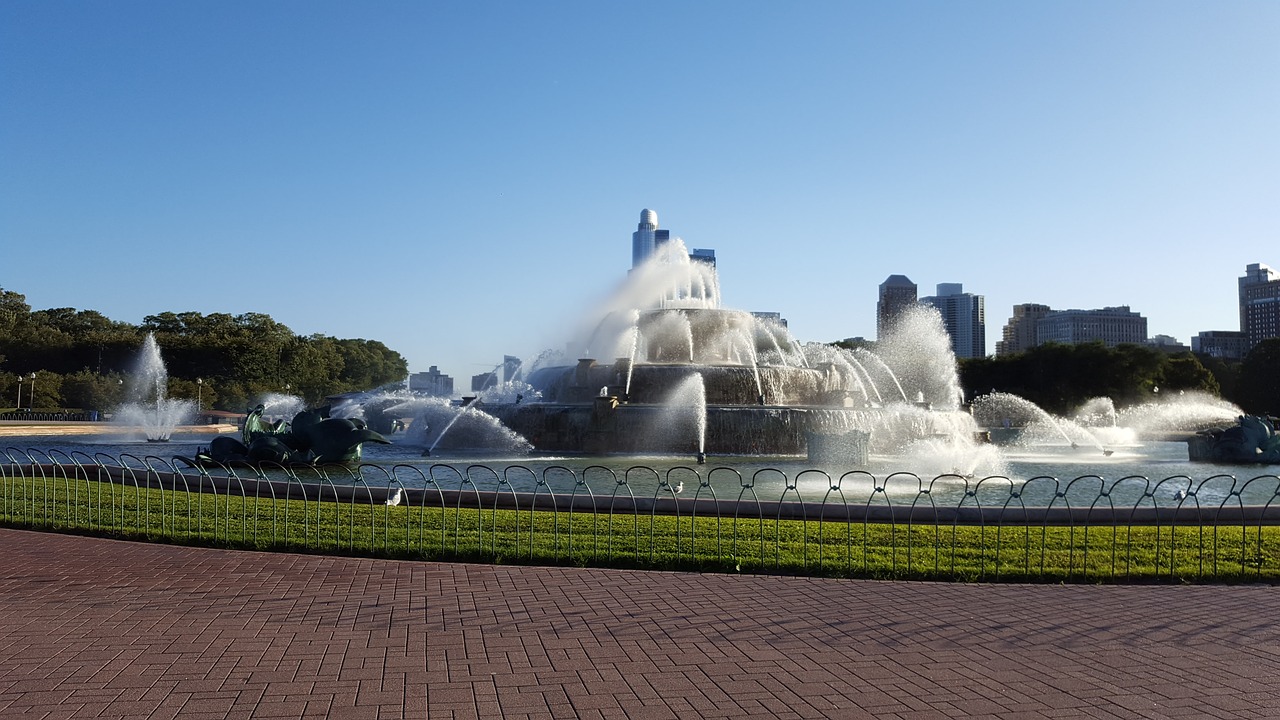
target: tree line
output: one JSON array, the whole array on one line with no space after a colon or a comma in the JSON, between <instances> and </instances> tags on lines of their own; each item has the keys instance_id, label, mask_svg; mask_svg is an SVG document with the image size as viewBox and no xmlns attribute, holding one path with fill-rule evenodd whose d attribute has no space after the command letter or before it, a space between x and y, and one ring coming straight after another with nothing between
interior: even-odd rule
<instances>
[{"instance_id":1,"label":"tree line","mask_svg":"<svg viewBox=\"0 0 1280 720\"><path fill-rule=\"evenodd\" d=\"M266 393L289 393L315 404L330 395L368 389L404 379L408 372L406 359L377 340L340 339L319 334L301 336L264 314L166 312L145 317L141 325L114 321L95 311L60 308L32 311L22 294L0 288L0 409L18 400L21 383L22 406L46 410L60 409L109 410L120 404L146 335L153 332L169 373L169 397L201 400L203 407L240 412Z\"/></svg>"},{"instance_id":2,"label":"tree line","mask_svg":"<svg viewBox=\"0 0 1280 720\"><path fill-rule=\"evenodd\" d=\"M1138 404L1181 392L1197 391L1220 397L1253 414L1280 415L1280 339L1271 339L1258 344L1243 361L1228 361L1187 351L1172 353L1132 343L1109 347L1100 342L1074 344L1046 343L1022 353L991 357L958 359L959 382L967 400L997 391L1021 396L1051 413L1067 416L1095 397L1109 397L1118 408ZM857 345L875 351L875 342L844 340L833 344L851 349Z\"/></svg>"},{"instance_id":3,"label":"tree line","mask_svg":"<svg viewBox=\"0 0 1280 720\"><path fill-rule=\"evenodd\" d=\"M1049 343L1018 354L962 360L959 364L960 380L968 398L996 391L1017 394L1054 414L1068 414L1094 397L1110 397L1118 408L1143 403L1181 392L1198 391L1221 397L1251 414L1280 414L1280 339L1265 341L1254 348L1243 361L1229 361L1189 352L1171 353L1145 346L1129 344L1107 347L1100 342L1072 345Z\"/></svg>"}]
</instances>

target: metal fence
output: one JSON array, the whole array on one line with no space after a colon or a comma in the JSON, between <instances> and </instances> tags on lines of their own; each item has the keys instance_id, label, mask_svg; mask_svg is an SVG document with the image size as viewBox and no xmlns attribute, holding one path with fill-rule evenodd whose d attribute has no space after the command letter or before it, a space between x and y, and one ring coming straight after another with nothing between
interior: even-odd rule
<instances>
[{"instance_id":1,"label":"metal fence","mask_svg":"<svg viewBox=\"0 0 1280 720\"><path fill-rule=\"evenodd\" d=\"M835 477L819 470L756 469L748 475L732 468L630 466L620 471L603 465L366 464L355 467L331 466L181 467L159 456L8 449L0 451L0 521L10 526L224 546L417 558L972 580L1152 581L1278 581L1280 575L1280 477L1265 474L1242 480L1233 476L1105 479L1099 476L977 479L948 475L928 479L900 472L882 478L859 470Z\"/></svg>"}]
</instances>

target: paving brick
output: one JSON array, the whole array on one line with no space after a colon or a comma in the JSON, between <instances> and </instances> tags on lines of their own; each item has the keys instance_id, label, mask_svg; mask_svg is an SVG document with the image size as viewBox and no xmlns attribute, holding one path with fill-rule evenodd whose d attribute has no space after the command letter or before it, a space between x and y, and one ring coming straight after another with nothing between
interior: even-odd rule
<instances>
[{"instance_id":1,"label":"paving brick","mask_svg":"<svg viewBox=\"0 0 1280 720\"><path fill-rule=\"evenodd\" d=\"M523 718L818 717L917 718L1270 718L1280 695L1280 625L1280 593L1268 586L1118 586L913 583L786 577L406 562L177 547L0 529L0 717L92 718L389 717Z\"/></svg>"}]
</instances>

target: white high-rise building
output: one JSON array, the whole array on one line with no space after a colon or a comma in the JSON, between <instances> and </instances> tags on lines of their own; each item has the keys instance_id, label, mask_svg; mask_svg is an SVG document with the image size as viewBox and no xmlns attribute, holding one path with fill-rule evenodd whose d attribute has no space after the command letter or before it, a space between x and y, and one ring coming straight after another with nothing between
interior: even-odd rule
<instances>
[{"instance_id":1,"label":"white high-rise building","mask_svg":"<svg viewBox=\"0 0 1280 720\"><path fill-rule=\"evenodd\" d=\"M950 336L952 349L957 357L968 358L986 357L985 320L985 296L964 293L962 283L938 283L937 288L937 295L921 298L920 302L931 305L937 309L942 317L944 325Z\"/></svg>"},{"instance_id":2,"label":"white high-rise building","mask_svg":"<svg viewBox=\"0 0 1280 720\"><path fill-rule=\"evenodd\" d=\"M638 229L632 235L633 268L637 267L654 254L658 246L670 240L670 234L668 230L662 230L658 228L658 218L655 211L648 209L642 210Z\"/></svg>"}]
</instances>

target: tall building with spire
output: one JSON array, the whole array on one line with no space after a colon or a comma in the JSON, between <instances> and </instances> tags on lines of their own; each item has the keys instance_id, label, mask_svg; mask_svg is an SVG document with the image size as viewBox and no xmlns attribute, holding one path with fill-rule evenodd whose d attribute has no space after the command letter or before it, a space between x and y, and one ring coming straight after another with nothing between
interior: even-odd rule
<instances>
[{"instance_id":1,"label":"tall building with spire","mask_svg":"<svg viewBox=\"0 0 1280 720\"><path fill-rule=\"evenodd\" d=\"M670 231L658 229L658 217L655 211L648 209L642 210L638 229L632 235L632 268L637 267L653 255L658 246L670 241Z\"/></svg>"}]
</instances>

